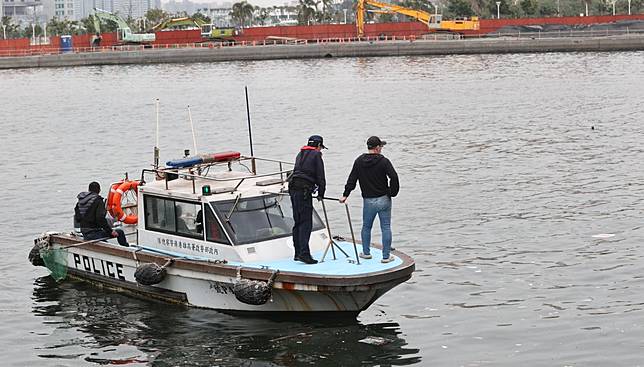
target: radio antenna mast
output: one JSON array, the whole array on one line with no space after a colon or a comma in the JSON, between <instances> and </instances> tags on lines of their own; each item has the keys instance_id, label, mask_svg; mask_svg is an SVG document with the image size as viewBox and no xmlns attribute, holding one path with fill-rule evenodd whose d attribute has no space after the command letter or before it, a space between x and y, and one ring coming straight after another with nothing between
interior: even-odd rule
<instances>
[{"instance_id":1,"label":"radio antenna mast","mask_svg":"<svg viewBox=\"0 0 644 367\"><path fill-rule=\"evenodd\" d=\"M156 108L156 140L154 150L154 154L153 165L155 169L158 169L159 165L159 155L160 151L159 146L159 99L157 98L155 102Z\"/></svg>"},{"instance_id":2,"label":"radio antenna mast","mask_svg":"<svg viewBox=\"0 0 644 367\"><path fill-rule=\"evenodd\" d=\"M248 130L249 134L250 150L251 160L251 165L253 174L257 174L256 168L256 164L254 156L253 147L252 134L251 125L251 121L249 109L249 105L248 92L247 86L245 86L245 87L246 108L247 112Z\"/></svg>"},{"instance_id":3,"label":"radio antenna mast","mask_svg":"<svg viewBox=\"0 0 644 367\"><path fill-rule=\"evenodd\" d=\"M193 141L194 154L197 155L198 153L196 140L195 131L191 114L190 106L188 105L187 109L188 109L189 120L191 128Z\"/></svg>"}]
</instances>

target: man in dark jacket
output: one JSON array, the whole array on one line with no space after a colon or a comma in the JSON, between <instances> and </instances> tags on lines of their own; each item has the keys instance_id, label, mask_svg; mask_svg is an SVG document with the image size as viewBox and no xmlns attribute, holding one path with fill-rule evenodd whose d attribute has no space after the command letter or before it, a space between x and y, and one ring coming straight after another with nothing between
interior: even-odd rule
<instances>
[{"instance_id":1,"label":"man in dark jacket","mask_svg":"<svg viewBox=\"0 0 644 367\"><path fill-rule=\"evenodd\" d=\"M399 191L399 183L398 176L391 162L381 154L382 148L387 143L376 136L372 136L367 141L368 153L362 154L355 160L344 190L343 196L339 202L345 203L350 193L356 186L356 181L359 181L363 199L363 223L361 235L363 251L359 256L366 259L372 259L370 252L371 231L376 215L378 215L382 234L383 248L383 263L391 262L394 258L390 255L392 239L391 224L391 212L392 202L391 198L396 196Z\"/></svg>"},{"instance_id":2,"label":"man in dark jacket","mask_svg":"<svg viewBox=\"0 0 644 367\"><path fill-rule=\"evenodd\" d=\"M117 237L118 243L122 246L129 246L124 233L121 229L113 229L107 221L104 199L99 195L100 191L100 186L96 181L89 184L88 191L79 193L77 197L78 201L75 207L75 221L79 223L83 237L87 240L95 240L113 237Z\"/></svg>"},{"instance_id":3,"label":"man in dark jacket","mask_svg":"<svg viewBox=\"0 0 644 367\"><path fill-rule=\"evenodd\" d=\"M302 147L296 158L293 173L289 181L289 192L293 209L294 224L293 231L293 239L295 251L294 260L299 261L309 264L314 264L319 262L311 257L309 246L309 241L312 228L312 219L313 211L312 196L317 190L317 199L321 201L324 196L326 185L324 167L321 150L326 148L323 143L323 138L317 134L310 137L306 146Z\"/></svg>"}]
</instances>

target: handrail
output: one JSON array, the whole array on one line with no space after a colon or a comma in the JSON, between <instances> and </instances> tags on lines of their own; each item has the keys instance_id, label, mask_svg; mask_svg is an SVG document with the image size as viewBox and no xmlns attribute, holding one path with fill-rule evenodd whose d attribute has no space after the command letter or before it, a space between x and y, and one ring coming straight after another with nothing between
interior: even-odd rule
<instances>
[{"instance_id":1,"label":"handrail","mask_svg":"<svg viewBox=\"0 0 644 367\"><path fill-rule=\"evenodd\" d=\"M355 261L357 265L360 265L359 254L358 256L357 246L348 205L346 202L342 203L339 202L339 199L324 196L321 201L327 227L327 231L329 236L329 241L326 247L323 255L320 262L323 262L330 247L333 254L333 258L335 261L336 257L334 247L335 245L346 257L350 257L334 240L331 234L331 231L329 225L326 207L324 203L325 200L331 200L336 201L345 206L347 217L348 222L350 229L352 240L354 247L355 256L356 260Z\"/></svg>"},{"instance_id":2,"label":"handrail","mask_svg":"<svg viewBox=\"0 0 644 367\"><path fill-rule=\"evenodd\" d=\"M258 41L249 41L206 43L158 44L144 45L118 45L94 47L74 47L70 50L57 47L42 45L36 45L32 48L19 49L15 48L0 48L0 57L18 57L70 53L101 52L129 52L136 51L145 52L149 50L169 48L212 48L281 45L273 40L262 40ZM635 36L644 34L644 30L626 28L624 29L584 30L565 30L551 31L506 33L468 34L461 36L465 39L524 38L554 38L577 37L593 37L617 35ZM412 42L417 40L436 41L444 41L446 36L438 33L430 33L422 35L415 34L403 35L368 36L360 37L350 36L300 40L297 44L324 43L375 42L406 41Z\"/></svg>"},{"instance_id":3,"label":"handrail","mask_svg":"<svg viewBox=\"0 0 644 367\"><path fill-rule=\"evenodd\" d=\"M145 176L146 173L155 173L157 177L164 177L166 189L168 189L168 179L170 174L192 179L193 183L193 194L196 194L195 179L201 179L216 182L224 182L239 181L233 189L233 192L237 190L246 179L253 179L265 177L275 176L279 175L282 181L284 181L284 175L288 176L292 171L291 169L286 170L281 167L284 164L295 166L293 163L274 159L246 156L242 156L237 159L230 161L214 162L202 164L197 164L189 167L177 168L148 168L142 169L140 182L146 183ZM243 160L257 160L275 163L279 163L281 170L273 172L260 174L250 174L249 176L241 177L219 178L200 174L196 174L191 171L196 169L200 171L212 167L217 166L228 165L235 161L239 162ZM187 170L190 172L182 172L182 170Z\"/></svg>"}]
</instances>

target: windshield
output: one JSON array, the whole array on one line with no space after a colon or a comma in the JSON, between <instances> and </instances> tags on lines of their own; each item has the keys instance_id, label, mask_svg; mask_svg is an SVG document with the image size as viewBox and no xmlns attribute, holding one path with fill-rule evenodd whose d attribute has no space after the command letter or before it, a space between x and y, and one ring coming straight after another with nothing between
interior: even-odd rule
<instances>
[{"instance_id":1,"label":"windshield","mask_svg":"<svg viewBox=\"0 0 644 367\"><path fill-rule=\"evenodd\" d=\"M220 214L222 221L236 244L259 242L291 235L294 222L293 217L293 212L290 199L287 195L266 196L212 203ZM314 209L313 214L313 230L318 230L325 227Z\"/></svg>"}]
</instances>

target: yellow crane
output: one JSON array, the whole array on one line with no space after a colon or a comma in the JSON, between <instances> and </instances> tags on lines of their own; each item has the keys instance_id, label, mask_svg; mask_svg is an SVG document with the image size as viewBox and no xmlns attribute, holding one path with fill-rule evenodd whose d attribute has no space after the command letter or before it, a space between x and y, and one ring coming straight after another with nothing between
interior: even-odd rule
<instances>
[{"instance_id":1,"label":"yellow crane","mask_svg":"<svg viewBox=\"0 0 644 367\"><path fill-rule=\"evenodd\" d=\"M364 17L367 5L377 9L367 11L379 13L397 13L411 17L427 25L430 31L439 31L459 33L463 31L477 30L481 27L478 17L471 17L470 19L442 20L442 14L432 14L424 11L412 9L389 3L385 3L373 0L358 0L356 12L356 25L359 38L364 36Z\"/></svg>"}]
</instances>

